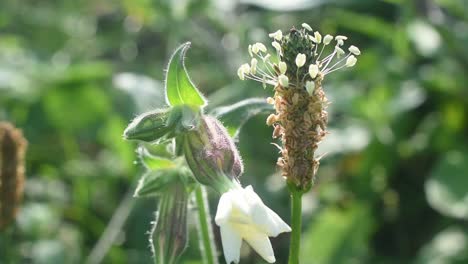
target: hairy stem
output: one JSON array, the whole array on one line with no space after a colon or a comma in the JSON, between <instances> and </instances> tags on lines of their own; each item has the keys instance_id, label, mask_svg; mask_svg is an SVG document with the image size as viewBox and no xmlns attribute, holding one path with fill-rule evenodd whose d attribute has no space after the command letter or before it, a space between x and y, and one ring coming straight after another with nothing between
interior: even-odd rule
<instances>
[{"instance_id":1,"label":"hairy stem","mask_svg":"<svg viewBox=\"0 0 468 264\"><path fill-rule=\"evenodd\" d=\"M216 253L216 248L213 237L213 231L211 227L211 223L209 209L208 204L205 187L201 185L195 189L195 197L198 210L198 225L200 240L200 245L204 264L218 264Z\"/></svg>"},{"instance_id":2,"label":"hairy stem","mask_svg":"<svg viewBox=\"0 0 468 264\"><path fill-rule=\"evenodd\" d=\"M302 192L294 188L291 192L291 229L292 227L290 246L289 257L288 264L299 264L300 243L301 239L302 214Z\"/></svg>"}]
</instances>

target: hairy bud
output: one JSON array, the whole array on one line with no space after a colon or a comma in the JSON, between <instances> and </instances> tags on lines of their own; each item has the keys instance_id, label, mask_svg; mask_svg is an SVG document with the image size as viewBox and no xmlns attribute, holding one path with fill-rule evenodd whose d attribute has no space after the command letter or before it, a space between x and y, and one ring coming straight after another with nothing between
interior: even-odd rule
<instances>
[{"instance_id":1,"label":"hairy bud","mask_svg":"<svg viewBox=\"0 0 468 264\"><path fill-rule=\"evenodd\" d=\"M214 118L209 116L202 116L200 124L198 128L185 134L183 146L184 153L187 162L195 177L200 183L211 186L222 193L230 184L232 179L236 179L243 171L243 165L238 151L231 138L222 124Z\"/></svg>"},{"instance_id":2,"label":"hairy bud","mask_svg":"<svg viewBox=\"0 0 468 264\"><path fill-rule=\"evenodd\" d=\"M24 159L27 143L20 130L14 128L10 123L0 122L0 231L4 228L15 218L23 195L24 177Z\"/></svg>"},{"instance_id":3,"label":"hairy bud","mask_svg":"<svg viewBox=\"0 0 468 264\"><path fill-rule=\"evenodd\" d=\"M159 109L141 114L132 121L124 131L124 138L130 140L139 140L147 142L152 142L163 138L174 137L176 133L190 130L196 127L198 123L199 116L198 112L194 110L189 106L182 105L164 109Z\"/></svg>"}]
</instances>

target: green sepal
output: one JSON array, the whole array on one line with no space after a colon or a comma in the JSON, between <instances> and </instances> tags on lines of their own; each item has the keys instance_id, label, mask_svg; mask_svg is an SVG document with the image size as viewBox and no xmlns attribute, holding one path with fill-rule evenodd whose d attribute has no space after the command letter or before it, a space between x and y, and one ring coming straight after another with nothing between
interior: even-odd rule
<instances>
[{"instance_id":1,"label":"green sepal","mask_svg":"<svg viewBox=\"0 0 468 264\"><path fill-rule=\"evenodd\" d=\"M187 168L178 166L180 167L177 168L161 169L153 171L152 170L148 171L143 175L139 181L136 189L134 195L136 197L141 197L158 196L173 184L182 184L186 187L186 191L189 192L194 188L191 185L195 184L189 171Z\"/></svg>"},{"instance_id":2,"label":"green sepal","mask_svg":"<svg viewBox=\"0 0 468 264\"><path fill-rule=\"evenodd\" d=\"M190 46L190 42L186 42L177 48L170 59L167 71L165 84L166 100L167 104L171 106L184 105L190 105L198 107L204 107L206 104L206 100L192 82L187 72L184 61L185 61L185 54Z\"/></svg>"}]
</instances>

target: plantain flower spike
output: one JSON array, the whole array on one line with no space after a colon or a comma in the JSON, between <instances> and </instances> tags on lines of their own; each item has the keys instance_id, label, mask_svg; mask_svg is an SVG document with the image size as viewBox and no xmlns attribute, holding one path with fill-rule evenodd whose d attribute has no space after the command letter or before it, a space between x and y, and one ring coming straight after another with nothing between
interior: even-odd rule
<instances>
[{"instance_id":1,"label":"plantain flower spike","mask_svg":"<svg viewBox=\"0 0 468 264\"><path fill-rule=\"evenodd\" d=\"M341 35L333 36L329 34L322 35L319 31L313 31L308 24L304 23L300 29L292 28L287 34L283 34L280 40L274 39L274 54L277 54L278 61L273 60L268 51L253 54L265 62L262 66L258 65L255 73L245 71L241 79L249 79L260 82L264 85L271 85L274 89L274 97L268 101L275 106L276 112L267 119L267 124L274 127L273 137L282 139L281 155L277 162L283 175L287 180L288 186L293 186L306 192L311 187L319 166L319 158L315 154L319 144L327 134L328 114L326 110L329 103L323 88L322 83L327 75L339 70L352 67L356 64L361 53L358 47L352 45L347 48L348 52L345 52L344 47L348 37ZM269 36L275 39L275 34Z\"/></svg>"},{"instance_id":2,"label":"plantain flower spike","mask_svg":"<svg viewBox=\"0 0 468 264\"><path fill-rule=\"evenodd\" d=\"M4 122L0 122L0 231L7 227L15 218L17 213L23 196L24 180L24 174L25 170L24 166L24 162L27 143L20 130L13 127L10 123Z\"/></svg>"}]
</instances>

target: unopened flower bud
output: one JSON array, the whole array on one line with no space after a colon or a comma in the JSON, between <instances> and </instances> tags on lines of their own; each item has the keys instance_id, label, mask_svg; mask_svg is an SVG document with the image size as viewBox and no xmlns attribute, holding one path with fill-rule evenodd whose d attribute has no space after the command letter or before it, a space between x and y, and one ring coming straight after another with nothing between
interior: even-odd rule
<instances>
[{"instance_id":1,"label":"unopened flower bud","mask_svg":"<svg viewBox=\"0 0 468 264\"><path fill-rule=\"evenodd\" d=\"M155 221L151 231L150 241L154 257L157 263L164 263L173 264L178 263L179 258L185 249L188 241L187 216L188 194L183 183L177 182L167 187L167 188L161 196L159 200L159 206Z\"/></svg>"},{"instance_id":2,"label":"unopened flower bud","mask_svg":"<svg viewBox=\"0 0 468 264\"><path fill-rule=\"evenodd\" d=\"M130 140L139 140L147 142L151 142L157 140L161 138L170 132L174 127L175 122L168 124L169 117L171 114L171 109L159 109L157 110L151 111L140 115L134 119L128 126L125 130L123 135L125 139ZM177 119L181 117L179 117L173 117ZM173 113L175 115L177 114Z\"/></svg>"},{"instance_id":3,"label":"unopened flower bud","mask_svg":"<svg viewBox=\"0 0 468 264\"><path fill-rule=\"evenodd\" d=\"M229 184L243 172L243 167L241 159L237 149L234 144L231 138L222 124L214 118L209 116L202 116L200 124L198 128L185 134L184 138L183 149L186 160L192 172L197 180L201 183L212 187L219 192L223 192Z\"/></svg>"}]
</instances>

